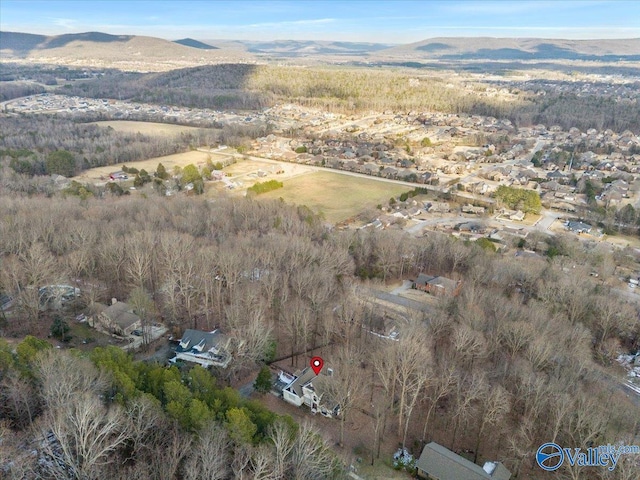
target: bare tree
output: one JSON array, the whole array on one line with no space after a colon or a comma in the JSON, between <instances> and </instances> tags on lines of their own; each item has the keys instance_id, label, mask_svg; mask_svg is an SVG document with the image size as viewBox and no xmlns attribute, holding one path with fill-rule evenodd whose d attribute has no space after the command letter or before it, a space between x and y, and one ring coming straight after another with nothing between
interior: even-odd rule
<instances>
[{"instance_id":1,"label":"bare tree","mask_svg":"<svg viewBox=\"0 0 640 480\"><path fill-rule=\"evenodd\" d=\"M74 403L75 397L80 394L101 395L106 391L109 384L107 376L93 365L88 359L72 355L66 352L50 350L40 353L35 366L41 385L41 392L45 405L53 411L66 407Z\"/></svg>"},{"instance_id":2,"label":"bare tree","mask_svg":"<svg viewBox=\"0 0 640 480\"><path fill-rule=\"evenodd\" d=\"M595 300L595 307L597 314L593 316L594 323L598 334L598 345L603 344L606 339L614 332L627 333L638 321L638 312L626 302L620 302L620 300L609 295L598 295Z\"/></svg>"},{"instance_id":3,"label":"bare tree","mask_svg":"<svg viewBox=\"0 0 640 480\"><path fill-rule=\"evenodd\" d=\"M126 419L119 406L104 407L98 398L91 393L78 393L67 404L59 405L48 412L46 422L41 427L44 450L53 461L50 463L53 474L65 479L68 471L76 479L96 479L102 476L104 467L114 461L113 457L128 438L127 424Z\"/></svg>"},{"instance_id":4,"label":"bare tree","mask_svg":"<svg viewBox=\"0 0 640 480\"><path fill-rule=\"evenodd\" d=\"M405 335L404 331L399 342L394 342L393 353L395 357L395 377L398 385L397 390L399 396L398 413L398 435L402 436L412 409L415 404L413 397L424 385L430 373L430 367L431 363L429 343L422 325L417 324L407 330Z\"/></svg>"},{"instance_id":5,"label":"bare tree","mask_svg":"<svg viewBox=\"0 0 640 480\"><path fill-rule=\"evenodd\" d=\"M231 469L234 479L241 480L252 477L252 475L250 470L252 453L252 446L245 444L235 445L233 452L233 456L231 464Z\"/></svg>"},{"instance_id":6,"label":"bare tree","mask_svg":"<svg viewBox=\"0 0 640 480\"><path fill-rule=\"evenodd\" d=\"M283 420L276 420L270 428L269 435L269 440L273 443L274 449L274 473L276 479L283 479L287 475L289 466L289 459L294 446L295 434Z\"/></svg>"},{"instance_id":7,"label":"bare tree","mask_svg":"<svg viewBox=\"0 0 640 480\"><path fill-rule=\"evenodd\" d=\"M41 402L32 383L28 379L24 378L15 370L11 370L0 380L0 414L5 418L10 420L13 424L14 428L23 429L32 424L34 417L38 414L41 407Z\"/></svg>"},{"instance_id":8,"label":"bare tree","mask_svg":"<svg viewBox=\"0 0 640 480\"><path fill-rule=\"evenodd\" d=\"M375 458L380 458L380 452L382 440L386 424L386 420L390 409L390 403L388 398L384 395L379 395L371 405L372 409L370 416L372 420L373 440L373 445L371 449L371 465L374 465Z\"/></svg>"},{"instance_id":9,"label":"bare tree","mask_svg":"<svg viewBox=\"0 0 640 480\"><path fill-rule=\"evenodd\" d=\"M535 441L535 428L534 424L536 420L526 415L514 435L510 435L508 440L509 446L509 450L515 455L516 461L516 468L514 474L514 478L519 478L520 469L525 458L529 456L533 457L536 448Z\"/></svg>"},{"instance_id":10,"label":"bare tree","mask_svg":"<svg viewBox=\"0 0 640 480\"><path fill-rule=\"evenodd\" d=\"M486 378L480 374L475 374L471 376L459 378L454 390L455 400L453 416L453 428L451 446L453 450L455 446L456 436L460 427L465 422L470 418L475 411L477 401L481 400L487 389Z\"/></svg>"},{"instance_id":11,"label":"bare tree","mask_svg":"<svg viewBox=\"0 0 640 480\"><path fill-rule=\"evenodd\" d=\"M487 347L486 342L482 333L478 332L463 324L461 324L454 329L453 342L453 346L456 352L456 357L466 362L462 365L470 369L473 369L473 365L476 358L480 358L486 355L487 351Z\"/></svg>"},{"instance_id":12,"label":"bare tree","mask_svg":"<svg viewBox=\"0 0 640 480\"><path fill-rule=\"evenodd\" d=\"M435 378L427 384L427 393L425 397L428 400L429 404L425 418L422 436L422 444L426 444L426 436L431 416L440 401L450 394L453 388L456 384L457 373L453 367L450 365L443 370L434 372Z\"/></svg>"},{"instance_id":13,"label":"bare tree","mask_svg":"<svg viewBox=\"0 0 640 480\"><path fill-rule=\"evenodd\" d=\"M164 435L163 414L159 402L152 396L145 394L131 400L126 407L125 414L128 420L130 431L130 440L132 444L132 457L140 459L144 451L152 448L152 442L157 440L157 435Z\"/></svg>"},{"instance_id":14,"label":"bare tree","mask_svg":"<svg viewBox=\"0 0 640 480\"><path fill-rule=\"evenodd\" d=\"M551 432L551 442L555 443L559 435L562 430L563 424L568 418L574 408L574 400L571 394L565 393L558 393L549 404L554 408L549 409L552 413L549 425Z\"/></svg>"},{"instance_id":15,"label":"bare tree","mask_svg":"<svg viewBox=\"0 0 640 480\"><path fill-rule=\"evenodd\" d=\"M217 424L213 423L209 423L200 433L185 463L184 476L185 480L199 480L204 478L214 480L221 480L227 478L230 472L229 447L230 443L225 430Z\"/></svg>"},{"instance_id":16,"label":"bare tree","mask_svg":"<svg viewBox=\"0 0 640 480\"><path fill-rule=\"evenodd\" d=\"M306 352L311 333L311 312L300 298L295 297L288 302L288 308L281 310L281 317L280 321L282 322L290 340L291 346L291 365L297 365L297 359L300 352L302 351Z\"/></svg>"},{"instance_id":17,"label":"bare tree","mask_svg":"<svg viewBox=\"0 0 640 480\"><path fill-rule=\"evenodd\" d=\"M125 265L125 269L126 277L131 287L138 288L153 288L152 276L153 270L153 258L155 241L153 233L148 231L139 231L130 236L125 239L125 252L127 256L127 261Z\"/></svg>"},{"instance_id":18,"label":"bare tree","mask_svg":"<svg viewBox=\"0 0 640 480\"><path fill-rule=\"evenodd\" d=\"M509 413L510 407L510 396L506 390L500 385L496 385L491 388L481 406L480 417L474 452L474 463L477 462L481 440L486 428L490 426L494 426L500 422Z\"/></svg>"},{"instance_id":19,"label":"bare tree","mask_svg":"<svg viewBox=\"0 0 640 480\"><path fill-rule=\"evenodd\" d=\"M252 449L250 462L254 480L276 480L282 477L278 477L275 471L275 457L273 449L268 445L260 445Z\"/></svg>"},{"instance_id":20,"label":"bare tree","mask_svg":"<svg viewBox=\"0 0 640 480\"><path fill-rule=\"evenodd\" d=\"M298 432L291 454L290 465L291 463L291 476L286 478L297 480L301 480L311 478L332 478L335 474L339 464L336 457L327 443L313 427L307 422L303 422L300 426Z\"/></svg>"},{"instance_id":21,"label":"bare tree","mask_svg":"<svg viewBox=\"0 0 640 480\"><path fill-rule=\"evenodd\" d=\"M131 292L128 300L141 321L141 325L143 344L145 347L150 343L151 337L151 321L155 312L155 305L149 293L142 287L136 287Z\"/></svg>"},{"instance_id":22,"label":"bare tree","mask_svg":"<svg viewBox=\"0 0 640 480\"><path fill-rule=\"evenodd\" d=\"M150 446L151 450L148 455L151 477L159 480L181 478L180 467L185 457L192 452L192 447L193 440L191 435L184 432L180 426L175 423L171 423L165 430L163 435L158 437Z\"/></svg>"}]
</instances>

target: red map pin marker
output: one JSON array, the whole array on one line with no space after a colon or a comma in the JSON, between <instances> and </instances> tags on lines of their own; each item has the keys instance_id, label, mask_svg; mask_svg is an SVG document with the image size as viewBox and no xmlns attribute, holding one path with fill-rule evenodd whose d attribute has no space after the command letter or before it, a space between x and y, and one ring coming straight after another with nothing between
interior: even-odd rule
<instances>
[{"instance_id":1,"label":"red map pin marker","mask_svg":"<svg viewBox=\"0 0 640 480\"><path fill-rule=\"evenodd\" d=\"M315 374L318 375L322 369L324 363L322 358L317 356L311 359L310 364L311 367Z\"/></svg>"}]
</instances>

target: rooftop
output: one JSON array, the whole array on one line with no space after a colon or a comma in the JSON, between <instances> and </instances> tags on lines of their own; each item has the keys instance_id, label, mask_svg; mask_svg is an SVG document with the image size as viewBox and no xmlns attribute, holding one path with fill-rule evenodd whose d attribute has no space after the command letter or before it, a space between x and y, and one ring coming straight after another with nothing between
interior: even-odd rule
<instances>
[{"instance_id":1,"label":"rooftop","mask_svg":"<svg viewBox=\"0 0 640 480\"><path fill-rule=\"evenodd\" d=\"M427 473L431 476L440 480L482 480L486 479L509 480L511 474L503 465L497 462L489 462L492 464L487 466L487 470L464 458L433 441L425 446L420 457L416 463L416 467L420 470ZM491 474L486 471L491 469Z\"/></svg>"}]
</instances>

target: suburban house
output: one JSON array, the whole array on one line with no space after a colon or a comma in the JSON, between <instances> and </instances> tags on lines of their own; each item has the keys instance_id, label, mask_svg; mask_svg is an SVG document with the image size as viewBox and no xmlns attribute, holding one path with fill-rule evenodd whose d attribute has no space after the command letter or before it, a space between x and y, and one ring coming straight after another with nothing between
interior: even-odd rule
<instances>
[{"instance_id":1,"label":"suburban house","mask_svg":"<svg viewBox=\"0 0 640 480\"><path fill-rule=\"evenodd\" d=\"M327 417L337 417L340 413L340 407L334 402L329 400L328 396L321 394L311 382L318 377L310 367L307 367L300 372L290 375L284 372L280 372L276 385L280 385L282 389L281 392L284 400L296 406L307 405L314 414L318 412ZM330 380L330 377L323 375L322 380Z\"/></svg>"},{"instance_id":2,"label":"suburban house","mask_svg":"<svg viewBox=\"0 0 640 480\"><path fill-rule=\"evenodd\" d=\"M204 367L215 367L226 368L232 359L229 346L230 339L224 335L217 329L211 332L207 332L191 329L187 329L184 333L176 349L176 355L171 361L181 360L199 364Z\"/></svg>"},{"instance_id":3,"label":"suburban house","mask_svg":"<svg viewBox=\"0 0 640 480\"><path fill-rule=\"evenodd\" d=\"M430 480L510 480L511 474L508 469L500 462L486 462L482 467L458 455L433 441L425 446L418 460L415 464L418 476Z\"/></svg>"},{"instance_id":4,"label":"suburban house","mask_svg":"<svg viewBox=\"0 0 640 480\"><path fill-rule=\"evenodd\" d=\"M113 299L111 306L99 306L96 315L89 319L89 325L100 331L113 335L124 336L131 335L133 331L142 328L141 319L133 312L133 308L126 303Z\"/></svg>"},{"instance_id":5,"label":"suburban house","mask_svg":"<svg viewBox=\"0 0 640 480\"><path fill-rule=\"evenodd\" d=\"M440 276L430 276L423 274L419 274L418 278L413 282L412 287L414 289L421 290L436 295L444 295L455 296L459 294L462 283L461 281L456 281Z\"/></svg>"},{"instance_id":6,"label":"suburban house","mask_svg":"<svg viewBox=\"0 0 640 480\"><path fill-rule=\"evenodd\" d=\"M578 234L583 233L590 233L592 227L589 225L579 221L568 221L565 225L567 229L568 230Z\"/></svg>"}]
</instances>

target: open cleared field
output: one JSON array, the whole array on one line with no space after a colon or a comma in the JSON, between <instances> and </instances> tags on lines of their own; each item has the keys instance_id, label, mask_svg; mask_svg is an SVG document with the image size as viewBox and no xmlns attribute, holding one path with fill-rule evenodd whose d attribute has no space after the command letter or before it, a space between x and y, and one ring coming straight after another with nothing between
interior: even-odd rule
<instances>
[{"instance_id":1,"label":"open cleared field","mask_svg":"<svg viewBox=\"0 0 640 480\"><path fill-rule=\"evenodd\" d=\"M162 163L168 172L172 172L173 168L177 166L183 167L190 164L199 165L204 165L209 157L215 162L224 160L228 156L198 151L189 151L189 152L154 158L136 162L130 162L95 168L84 171L72 179L81 182L94 182L107 181L110 173L121 170L123 165L139 169L144 169L151 174L156 170L158 163Z\"/></svg>"},{"instance_id":2,"label":"open cleared field","mask_svg":"<svg viewBox=\"0 0 640 480\"><path fill-rule=\"evenodd\" d=\"M333 223L342 221L358 214L368 207L374 207L379 203L386 204L391 196L396 196L410 189L405 186L368 179L328 172L314 172L285 180L283 188L262 195L258 198L281 198L287 202L301 205L305 205L315 212L321 213L328 221Z\"/></svg>"},{"instance_id":3,"label":"open cleared field","mask_svg":"<svg viewBox=\"0 0 640 480\"><path fill-rule=\"evenodd\" d=\"M99 122L93 122L93 124L104 127L110 127L117 131L127 133L139 133L151 136L173 136L178 135L184 132L191 132L201 130L196 127L159 123L135 121L101 121Z\"/></svg>"}]
</instances>

